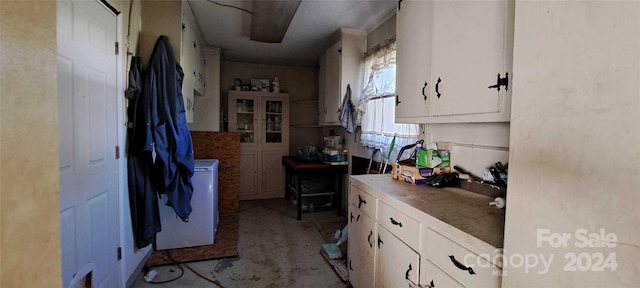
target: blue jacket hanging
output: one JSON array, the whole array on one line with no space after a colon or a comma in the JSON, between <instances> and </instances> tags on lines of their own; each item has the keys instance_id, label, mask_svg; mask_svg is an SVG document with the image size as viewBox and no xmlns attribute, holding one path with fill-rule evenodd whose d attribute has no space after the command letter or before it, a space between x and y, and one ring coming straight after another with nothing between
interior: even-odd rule
<instances>
[{"instance_id":1,"label":"blue jacket hanging","mask_svg":"<svg viewBox=\"0 0 640 288\"><path fill-rule=\"evenodd\" d=\"M157 193L151 181L153 174L153 164L152 153L144 150L147 134L147 127L149 111L149 101L142 96L143 83L142 66L140 57L132 57L128 87L125 95L128 100L127 113L127 155L128 189L133 233L135 242L138 248L143 248L154 242L157 233L161 231Z\"/></svg>"},{"instance_id":2,"label":"blue jacket hanging","mask_svg":"<svg viewBox=\"0 0 640 288\"><path fill-rule=\"evenodd\" d=\"M191 136L187 127L184 102L182 96L182 83L184 75L182 69L175 59L173 50L169 43L168 37L163 35L158 38L148 65L143 93L150 102L149 122L145 147L145 151L155 151L154 174L153 181L159 194L167 194L167 205L172 207L176 213L183 221L187 221L192 209L190 203L193 192L191 178L194 173L194 159Z\"/></svg>"},{"instance_id":3,"label":"blue jacket hanging","mask_svg":"<svg viewBox=\"0 0 640 288\"><path fill-rule=\"evenodd\" d=\"M347 91L345 96L343 100L339 118L341 126L345 128L348 133L353 133L357 125L357 116L354 105L351 99L351 92L350 85L347 85Z\"/></svg>"}]
</instances>

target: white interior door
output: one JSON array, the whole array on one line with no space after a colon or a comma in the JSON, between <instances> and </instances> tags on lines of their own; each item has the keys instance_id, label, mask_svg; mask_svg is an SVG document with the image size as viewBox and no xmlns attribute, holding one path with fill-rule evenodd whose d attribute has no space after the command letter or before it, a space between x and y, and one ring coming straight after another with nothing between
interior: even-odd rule
<instances>
[{"instance_id":1,"label":"white interior door","mask_svg":"<svg viewBox=\"0 0 640 288\"><path fill-rule=\"evenodd\" d=\"M67 287L75 274L84 267L96 267L91 276L94 287L118 287L117 247L118 243L117 169L114 150L117 143L117 114L116 63L115 47L117 22L115 16L97 1L58 1L57 35L58 55L59 164L60 178L60 213L63 287Z\"/></svg>"}]
</instances>

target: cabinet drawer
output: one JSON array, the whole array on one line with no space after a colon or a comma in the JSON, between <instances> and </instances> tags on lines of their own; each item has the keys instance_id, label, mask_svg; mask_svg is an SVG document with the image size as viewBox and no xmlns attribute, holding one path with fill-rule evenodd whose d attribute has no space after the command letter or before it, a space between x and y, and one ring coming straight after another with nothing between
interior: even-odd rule
<instances>
[{"instance_id":1,"label":"cabinet drawer","mask_svg":"<svg viewBox=\"0 0 640 288\"><path fill-rule=\"evenodd\" d=\"M426 244L426 258L446 272L459 282L468 287L500 287L501 283L501 269L493 264L450 239L431 229L427 229L425 242Z\"/></svg>"},{"instance_id":2,"label":"cabinet drawer","mask_svg":"<svg viewBox=\"0 0 640 288\"><path fill-rule=\"evenodd\" d=\"M413 249L418 250L418 247L421 223L414 219L399 211L380 200L379 205L379 215L378 222L394 234L401 240L407 244Z\"/></svg>"},{"instance_id":3,"label":"cabinet drawer","mask_svg":"<svg viewBox=\"0 0 640 288\"><path fill-rule=\"evenodd\" d=\"M376 205L377 199L365 192L360 189L353 186L349 186L351 187L350 191L349 200L350 204L355 207L358 208L364 213L370 217L375 220L377 215L376 214Z\"/></svg>"},{"instance_id":4,"label":"cabinet drawer","mask_svg":"<svg viewBox=\"0 0 640 288\"><path fill-rule=\"evenodd\" d=\"M423 273L421 277L422 285L425 287L432 287L463 288L464 286L437 267L429 260L425 260L423 267Z\"/></svg>"}]
</instances>

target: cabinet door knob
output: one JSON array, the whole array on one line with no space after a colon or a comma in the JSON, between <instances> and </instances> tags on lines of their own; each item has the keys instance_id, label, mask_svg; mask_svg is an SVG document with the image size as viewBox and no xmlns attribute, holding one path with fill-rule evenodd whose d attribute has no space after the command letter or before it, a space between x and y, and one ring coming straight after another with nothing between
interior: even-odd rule
<instances>
[{"instance_id":1,"label":"cabinet door knob","mask_svg":"<svg viewBox=\"0 0 640 288\"><path fill-rule=\"evenodd\" d=\"M476 274L472 268L473 267L467 267L458 261L457 261L453 255L449 255L449 257L452 262L458 269L463 270L467 270L470 275L474 275Z\"/></svg>"},{"instance_id":2,"label":"cabinet door knob","mask_svg":"<svg viewBox=\"0 0 640 288\"><path fill-rule=\"evenodd\" d=\"M366 201L362 199L360 195L358 195L359 202L358 207L359 208L363 207L362 206L362 204L366 204L367 203Z\"/></svg>"},{"instance_id":3,"label":"cabinet door knob","mask_svg":"<svg viewBox=\"0 0 640 288\"><path fill-rule=\"evenodd\" d=\"M497 80L496 84L488 87L490 89L496 88L499 92L500 90L500 86L505 86L505 90L508 90L508 71L505 75L504 79L500 77L500 73L497 74Z\"/></svg>"},{"instance_id":4,"label":"cabinet door knob","mask_svg":"<svg viewBox=\"0 0 640 288\"><path fill-rule=\"evenodd\" d=\"M403 227L402 223L395 220L391 217L390 216L390 220L393 225L396 225L400 227Z\"/></svg>"},{"instance_id":5,"label":"cabinet door knob","mask_svg":"<svg viewBox=\"0 0 640 288\"><path fill-rule=\"evenodd\" d=\"M410 263L408 268L405 274L405 279L409 280L409 274L412 269L412 267L411 263Z\"/></svg>"},{"instance_id":6,"label":"cabinet door knob","mask_svg":"<svg viewBox=\"0 0 640 288\"><path fill-rule=\"evenodd\" d=\"M422 90L422 94L424 98L425 102L427 99L427 97L425 93L425 90L428 84L429 83L425 82L423 87Z\"/></svg>"},{"instance_id":7,"label":"cabinet door knob","mask_svg":"<svg viewBox=\"0 0 640 288\"><path fill-rule=\"evenodd\" d=\"M441 93L439 91L439 85L441 82L442 81L441 78L438 78L437 81L435 88L436 94L439 100L440 96L441 98Z\"/></svg>"}]
</instances>

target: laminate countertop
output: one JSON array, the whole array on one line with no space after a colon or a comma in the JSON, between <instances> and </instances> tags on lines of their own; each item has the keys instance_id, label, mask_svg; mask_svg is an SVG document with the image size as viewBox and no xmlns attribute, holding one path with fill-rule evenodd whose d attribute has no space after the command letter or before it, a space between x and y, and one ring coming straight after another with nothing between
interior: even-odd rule
<instances>
[{"instance_id":1,"label":"laminate countertop","mask_svg":"<svg viewBox=\"0 0 640 288\"><path fill-rule=\"evenodd\" d=\"M375 189L380 193L402 202L441 221L483 241L496 248L503 248L505 211L489 205L494 199L484 195L458 188L449 187L445 188L436 188L428 186L411 184L392 179L390 173L381 175L352 175L350 179L352 184L360 188Z\"/></svg>"}]
</instances>

